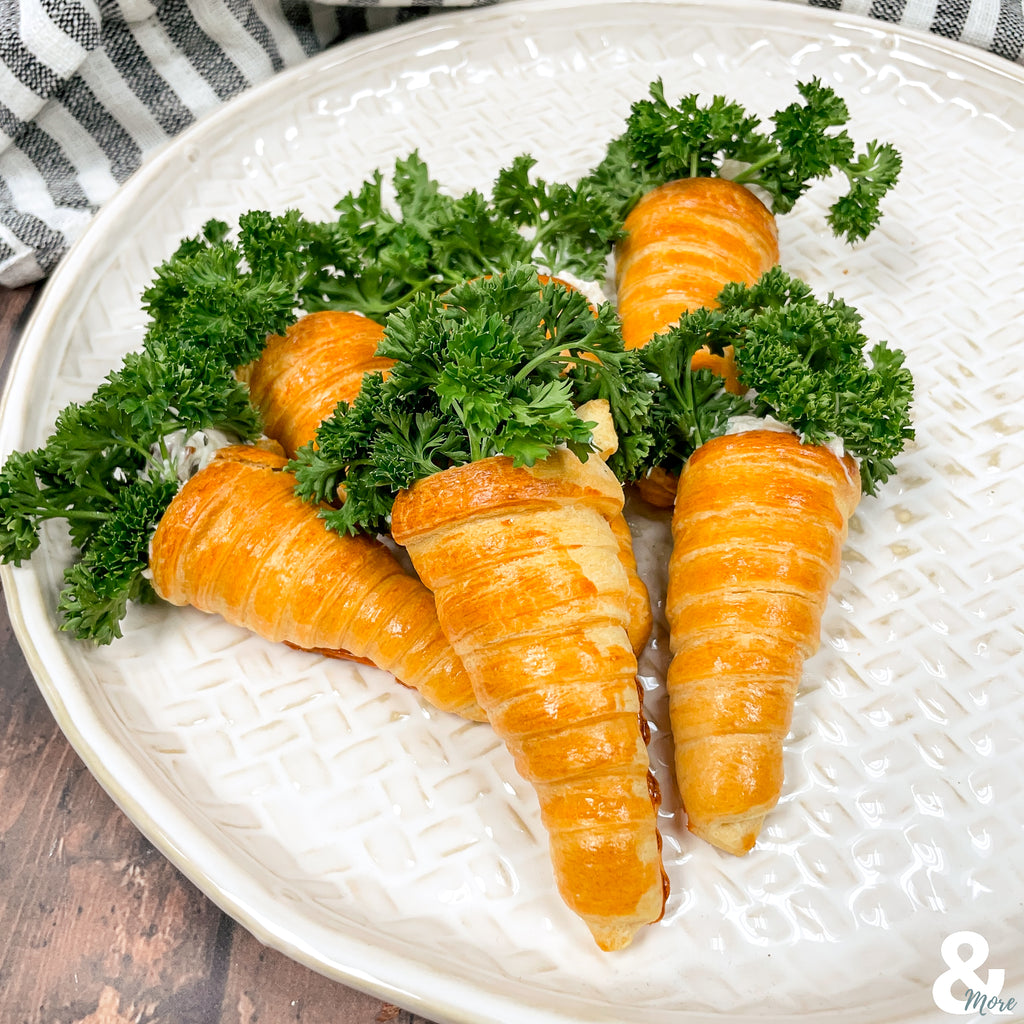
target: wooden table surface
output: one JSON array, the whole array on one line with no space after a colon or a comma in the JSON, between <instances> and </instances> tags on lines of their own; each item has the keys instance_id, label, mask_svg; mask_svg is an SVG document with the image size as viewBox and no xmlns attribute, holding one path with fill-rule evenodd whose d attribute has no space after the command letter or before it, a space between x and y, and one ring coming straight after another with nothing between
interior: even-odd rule
<instances>
[{"instance_id":1,"label":"wooden table surface","mask_svg":"<svg viewBox=\"0 0 1024 1024\"><path fill-rule=\"evenodd\" d=\"M34 682L11 627L5 601L0 603L0 1024L382 1024L430 1024L421 1017L327 979L262 945L198 891L142 836L93 779L61 733ZM0 375L4 380L36 288L0 289Z\"/></svg>"}]
</instances>

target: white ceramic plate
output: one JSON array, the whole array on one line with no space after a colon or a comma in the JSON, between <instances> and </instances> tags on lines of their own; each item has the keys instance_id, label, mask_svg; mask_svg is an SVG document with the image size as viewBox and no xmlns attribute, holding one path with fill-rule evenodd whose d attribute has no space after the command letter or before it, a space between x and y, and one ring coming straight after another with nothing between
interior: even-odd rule
<instances>
[{"instance_id":1,"label":"white ceramic plate","mask_svg":"<svg viewBox=\"0 0 1024 1024\"><path fill-rule=\"evenodd\" d=\"M12 370L2 415L2 452L39 444L60 406L85 396L143 335L139 296L155 265L212 215L231 222L252 207L326 215L339 195L415 147L452 190L489 184L496 169L523 150L538 155L542 176L571 176L589 167L653 77L663 76L669 94L726 92L764 115L795 98L794 82L817 74L848 98L858 139L889 138L903 150L906 170L877 233L854 250L832 239L821 226L830 187L815 188L781 224L783 263L822 293L834 290L862 309L868 333L904 346L918 383L917 442L880 498L864 500L856 516L818 654L808 663L787 752L786 790L755 851L742 860L717 853L685 833L667 769L662 637L645 659L653 757L666 795L661 821L673 891L665 918L619 955L602 955L554 893L535 800L488 729L430 711L382 674L271 646L201 614L161 607L132 611L125 640L95 651L57 632L53 606L68 547L56 530L30 565L2 573L15 627L44 694L81 757L140 828L201 888L260 938L323 972L442 1021L635 1021L659 1024L744 1020L924 1021L946 1019L931 991L959 992L975 976L944 961L939 947L949 933L972 930L988 942L988 958L974 973L1006 969L1003 995L1023 1000L1024 803L1021 510L1024 506L1020 190L1024 153L1024 75L1011 64L880 24L778 3L556 3L507 4L426 21L343 45L230 104L155 157L107 206L43 292ZM664 550L656 525L645 527L640 557L659 596Z\"/></svg>"}]
</instances>

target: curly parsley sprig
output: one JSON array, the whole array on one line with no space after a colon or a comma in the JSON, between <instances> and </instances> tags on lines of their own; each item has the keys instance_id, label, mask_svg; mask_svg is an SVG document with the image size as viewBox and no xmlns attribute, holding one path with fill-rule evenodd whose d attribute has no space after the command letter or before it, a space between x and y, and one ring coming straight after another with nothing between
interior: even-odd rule
<instances>
[{"instance_id":1,"label":"curly parsley sprig","mask_svg":"<svg viewBox=\"0 0 1024 1024\"><path fill-rule=\"evenodd\" d=\"M531 176L537 160L529 155L520 155L498 173L491 190L491 201L496 212L517 226L529 243L530 252L523 259L531 258L556 273L568 272L589 280L603 281L606 275L608 244L620 238L622 219L618 204L605 190L586 180L574 185Z\"/></svg>"},{"instance_id":2,"label":"curly parsley sprig","mask_svg":"<svg viewBox=\"0 0 1024 1024\"><path fill-rule=\"evenodd\" d=\"M241 367L261 354L269 333L282 333L294 321L297 307L319 300L322 280L331 274L333 266L355 258L352 241L331 222L312 222L292 210L276 216L260 209L243 213L234 232L225 221L209 220L199 235L184 240L170 258L156 268L153 279L142 293L142 307L149 316L144 343L147 350L207 352L229 368Z\"/></svg>"},{"instance_id":3,"label":"curly parsley sprig","mask_svg":"<svg viewBox=\"0 0 1024 1024\"><path fill-rule=\"evenodd\" d=\"M385 531L394 496L417 479L453 466L495 455L509 455L517 465L531 465L562 445L585 459L591 453L593 423L580 420L576 407L594 398L607 398L623 443L609 462L624 479L638 472L649 442L645 426L654 383L634 352L624 351L614 311L607 305L595 312L582 294L553 282L540 285L535 267L519 264L499 276L465 282L442 297L424 295L388 318L379 353L396 361L387 374L367 374L358 397L321 424L315 442L300 451L293 466L302 496L314 502L331 500L341 486L346 496L342 507L323 513L329 526L342 532Z\"/></svg>"},{"instance_id":4,"label":"curly parsley sprig","mask_svg":"<svg viewBox=\"0 0 1024 1024\"><path fill-rule=\"evenodd\" d=\"M307 273L306 259L292 243L308 229L297 215L276 219L257 212L243 217L240 243L226 243L226 225L212 221L201 235L184 241L168 261L159 267L142 300L150 315L141 350L128 353L85 402L68 404L59 414L46 442L32 451L11 453L0 470L0 560L19 565L37 550L44 523L63 519L76 552L75 561L66 571L59 601L61 627L78 637L106 644L121 635L119 624L130 601L151 599L151 588L145 576L149 538L178 487L177 470L170 457L169 440L212 430L239 440L253 440L261 434L261 419L251 405L247 389L232 372L260 352L269 330L282 329L294 319L294 294Z\"/></svg>"},{"instance_id":5,"label":"curly parsley sprig","mask_svg":"<svg viewBox=\"0 0 1024 1024\"><path fill-rule=\"evenodd\" d=\"M501 272L506 266L528 257L530 244L511 220L497 214L483 193L472 189L458 196L447 193L430 174L424 162L416 152L395 161L389 194L381 171L336 203L338 230L352 242L351 257L338 263L329 275L322 275L319 296L304 303L308 310L333 307L358 311L378 320L414 301L419 294L438 294L471 277Z\"/></svg>"},{"instance_id":6,"label":"curly parsley sprig","mask_svg":"<svg viewBox=\"0 0 1024 1024\"><path fill-rule=\"evenodd\" d=\"M260 436L259 418L249 403L247 391L216 356L204 350L170 352L155 339L151 350L129 354L84 403L72 403L62 410L47 441L39 449L11 454L0 470L0 559L19 565L36 551L44 522L63 519L79 555L66 573L59 603L64 616L61 626L79 638L106 643L121 635L119 623L130 600L147 600L152 594L144 574L148 561L148 540L180 483L168 456L167 438L176 433L186 438L205 430L216 430L243 440Z\"/></svg>"},{"instance_id":7,"label":"curly parsley sprig","mask_svg":"<svg viewBox=\"0 0 1024 1024\"><path fill-rule=\"evenodd\" d=\"M633 103L624 132L609 144L604 159L578 185L582 190L603 192L609 204L617 206L622 220L642 194L673 179L721 174L727 160L740 166L730 177L737 182L759 186L769 196L774 213L787 213L815 181L838 174L846 177L849 191L831 206L827 218L832 231L852 242L865 238L881 220L880 200L897 182L903 160L893 145L872 140L860 152L845 127L849 120L848 106L835 92L816 78L796 84L801 99L772 114L772 129L765 131L759 118L747 112L741 105L716 95L704 104L696 93L683 96L675 106L667 101L661 79L650 84L650 97Z\"/></svg>"},{"instance_id":8,"label":"curly parsley sprig","mask_svg":"<svg viewBox=\"0 0 1024 1024\"><path fill-rule=\"evenodd\" d=\"M277 216L257 209L240 216L236 230L218 219L208 222L199 236L186 240L158 272L142 297L155 331L207 338L222 351L234 345L238 366L258 356L268 332L281 333L295 317L295 310L346 309L380 320L413 302L420 294L440 294L470 278L500 273L514 264L540 259L551 272L588 272L601 261L586 246L585 237L595 219L607 221L612 214L600 205L604 200L559 183L530 182L528 172L534 161L524 158L499 174L492 197L473 189L456 196L444 190L416 151L396 160L388 181L380 170L335 203L334 216L314 221L291 209Z\"/></svg>"},{"instance_id":9,"label":"curly parsley sprig","mask_svg":"<svg viewBox=\"0 0 1024 1024\"><path fill-rule=\"evenodd\" d=\"M660 381L651 416L653 439L647 464L678 472L688 455L702 443L725 432L731 418L738 415L769 416L792 427L806 443L823 444L838 438L859 461L863 491L871 495L895 470L892 460L914 435L910 414L914 379L904 364L904 353L881 342L869 347L858 311L833 295L820 302L806 284L776 266L751 287L732 283L721 292L717 310L699 310L684 316L677 326L656 337L641 351L644 364ZM720 379L706 369L692 370L691 359L702 346L717 356L732 348L740 383L749 390L738 396L723 391Z\"/></svg>"}]
</instances>

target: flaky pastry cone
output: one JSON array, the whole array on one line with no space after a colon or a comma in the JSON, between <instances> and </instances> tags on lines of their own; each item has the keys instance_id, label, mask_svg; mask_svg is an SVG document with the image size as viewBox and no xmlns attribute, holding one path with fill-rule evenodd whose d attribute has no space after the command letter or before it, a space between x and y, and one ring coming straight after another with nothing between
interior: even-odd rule
<instances>
[{"instance_id":1,"label":"flaky pastry cone","mask_svg":"<svg viewBox=\"0 0 1024 1024\"><path fill-rule=\"evenodd\" d=\"M407 549L418 573L434 594L440 623L470 675L480 705L514 757L517 769L536 789L547 830L556 881L564 901L587 923L599 947L609 951L627 946L638 929L662 916L666 890L655 814L660 798L649 766L635 658L627 634L627 578L609 522L622 510L622 488L604 463L594 456L585 463L563 450L530 467L515 468L507 457L493 457L430 475L397 496L392 513L392 536Z\"/></svg>"},{"instance_id":2,"label":"flaky pastry cone","mask_svg":"<svg viewBox=\"0 0 1024 1024\"><path fill-rule=\"evenodd\" d=\"M636 560L632 532L624 514L621 510L608 521L618 544L620 560L627 574L628 584L627 608L628 616L627 630L633 651L638 658L648 643L653 629L653 613L648 589L639 573ZM617 449L619 443L608 401L604 399L594 399L580 406L576 411L582 421L595 423L592 433L592 442L599 457L606 462Z\"/></svg>"},{"instance_id":3,"label":"flaky pastry cone","mask_svg":"<svg viewBox=\"0 0 1024 1024\"><path fill-rule=\"evenodd\" d=\"M634 548L632 532L624 514L620 513L608 521L618 546L619 559L627 575L628 588L627 597L627 632L633 652L639 658L650 638L653 628L653 613L648 589L639 573Z\"/></svg>"},{"instance_id":4,"label":"flaky pastry cone","mask_svg":"<svg viewBox=\"0 0 1024 1024\"><path fill-rule=\"evenodd\" d=\"M290 456L314 438L318 425L333 412L340 400L351 402L358 393L364 373L390 368L392 360L374 355L384 332L380 324L357 313L327 310L304 315L282 335L271 335L261 356L241 373L248 384L252 401L263 415L265 433L279 442Z\"/></svg>"},{"instance_id":5,"label":"flaky pastry cone","mask_svg":"<svg viewBox=\"0 0 1024 1024\"><path fill-rule=\"evenodd\" d=\"M340 535L325 528L316 508L294 495L295 482L282 456L250 445L221 448L212 461L183 486L160 520L151 543L150 566L155 592L166 601L214 613L267 639L325 653L342 652L385 669L437 707L477 721L484 720L465 671L439 628L431 592L403 569L388 548L374 538Z\"/></svg>"},{"instance_id":6,"label":"flaky pastry cone","mask_svg":"<svg viewBox=\"0 0 1024 1024\"><path fill-rule=\"evenodd\" d=\"M766 429L715 438L696 449L680 477L672 525L673 540L666 610L670 626L672 659L667 679L677 779L690 830L721 849L740 856L753 847L766 814L778 802L783 782L783 750L804 660L818 648L822 613L838 573L849 518L860 499L860 476L853 458L839 458L829 448L801 444L795 435Z\"/></svg>"},{"instance_id":7,"label":"flaky pastry cone","mask_svg":"<svg viewBox=\"0 0 1024 1024\"><path fill-rule=\"evenodd\" d=\"M718 177L696 177L671 181L648 192L638 201L624 222L625 237L616 245L615 276L618 309L626 348L642 347L652 336L675 324L684 312L703 307L713 308L722 289L729 282L752 284L779 260L776 220L764 204L747 187Z\"/></svg>"}]
</instances>

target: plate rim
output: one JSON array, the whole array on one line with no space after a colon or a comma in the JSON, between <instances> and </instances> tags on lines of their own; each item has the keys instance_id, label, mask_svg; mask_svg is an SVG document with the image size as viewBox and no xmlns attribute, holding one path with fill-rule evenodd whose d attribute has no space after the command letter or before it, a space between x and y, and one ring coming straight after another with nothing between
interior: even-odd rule
<instances>
[{"instance_id":1,"label":"plate rim","mask_svg":"<svg viewBox=\"0 0 1024 1024\"><path fill-rule=\"evenodd\" d=\"M79 277L89 252L103 240L106 228L146 185L222 120L231 121L246 108L302 80L374 53L461 28L460 46L467 41L467 26L494 26L509 18L526 18L530 12L638 8L761 12L863 32L894 47L902 41L979 68L1024 86L1024 68L979 48L918 30L854 14L807 6L794 0L505 0L493 6L444 10L424 19L372 32L338 44L278 74L231 99L152 151L143 164L100 209L40 290L11 358L0 404L0 455L6 456L9 436L24 436L24 415L12 426L11 408L20 409L17 387L33 363L64 298ZM0 580L13 630L37 685L63 734L98 783L145 837L208 898L263 943L335 981L399 1004L443 1024L473 1024L483 1011L494 1021L514 1020L524 1004L476 985L472 992L482 1000L470 1006L445 1000L427 968L386 950L370 946L371 954L340 965L278 920L249 905L219 877L202 868L186 851L197 842L180 843L180 829L167 830L166 821L188 828L188 820L162 793L148 784L124 785L109 765L112 750L118 767L129 767L133 761L121 745L108 743L101 752L96 738L110 735L77 687L70 690L52 675L49 662L29 627L27 609L42 601L38 582L29 568L1 565ZM749 1015L692 1013L647 1011L651 1022L663 1019L688 1024L722 1024L749 1019ZM423 980L431 997L422 996L422 987L398 983L373 967L394 960L409 981ZM879 1024L888 1021L922 1022L932 1015L907 1016L900 1005L887 1001L877 1004L893 1011L891 1016L872 1018ZM530 1005L529 1012L538 1023L569 1024L575 1017ZM851 1010L829 1010L835 1022L861 1020L873 1007L865 1004ZM808 1014L776 1014L761 1018L774 1024L807 1022ZM157 818L139 796L155 797L163 813ZM363 948L345 937L348 956ZM215 860L226 859L218 849Z\"/></svg>"}]
</instances>

